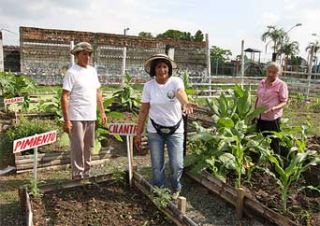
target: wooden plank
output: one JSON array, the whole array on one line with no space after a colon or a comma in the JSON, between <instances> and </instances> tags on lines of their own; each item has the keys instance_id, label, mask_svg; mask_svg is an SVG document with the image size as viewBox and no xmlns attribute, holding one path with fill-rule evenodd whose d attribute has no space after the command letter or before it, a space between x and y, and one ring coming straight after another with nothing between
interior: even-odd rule
<instances>
[{"instance_id":1,"label":"wooden plank","mask_svg":"<svg viewBox=\"0 0 320 226\"><path fill-rule=\"evenodd\" d=\"M38 162L41 164L43 163L52 162L56 160L66 160L66 159L70 161L70 152L67 152L69 153L58 155L53 155L49 156L43 155L38 158ZM105 151L105 152L97 154L98 155L92 155L92 159L95 160L108 157L109 159L111 156L111 154L109 152ZM25 159L20 159L15 161L16 165L23 164L32 164L33 162L33 158L29 158L29 157Z\"/></svg>"},{"instance_id":2,"label":"wooden plank","mask_svg":"<svg viewBox=\"0 0 320 226\"><path fill-rule=\"evenodd\" d=\"M58 190L71 188L85 185L86 184L96 183L105 181L112 180L112 173L107 175L102 175L85 179L74 180L65 182L58 184L51 184L43 185L39 186L42 193ZM176 208L174 204L170 203L167 208L159 209L162 212L170 219L179 226L197 226L197 224L195 223L184 214ZM143 183L140 184L135 178L133 181L136 187L144 194L154 203L152 198L151 191L148 189L153 187L140 175L135 173L135 177ZM32 225L32 209L31 204L26 206L29 210L26 219L26 225ZM22 193L20 202L24 202L22 197L28 197L28 193L25 188ZM29 202L30 204L30 199Z\"/></svg>"},{"instance_id":3,"label":"wooden plank","mask_svg":"<svg viewBox=\"0 0 320 226\"><path fill-rule=\"evenodd\" d=\"M71 167L71 165L69 164L64 164L62 165L49 166L47 167L41 168L37 168L38 171L53 170L65 170ZM31 171L34 170L29 168L27 169L21 169L16 171L16 173L20 174L21 173L33 172Z\"/></svg>"},{"instance_id":4,"label":"wooden plank","mask_svg":"<svg viewBox=\"0 0 320 226\"><path fill-rule=\"evenodd\" d=\"M178 225L193 226L197 226L197 224L180 211L177 207L171 202L170 201L167 207L163 209L159 209L160 211L165 210L171 216L173 216L174 222ZM133 174L133 181L135 186L138 185L137 187L143 189L140 191L144 192L147 197L154 203L152 196L154 189L152 185L144 179L141 175L134 171Z\"/></svg>"},{"instance_id":5,"label":"wooden plank","mask_svg":"<svg viewBox=\"0 0 320 226\"><path fill-rule=\"evenodd\" d=\"M251 197L243 192L240 196L238 199L238 193L236 189L214 177L210 178L210 174L206 173L198 177L194 176L189 172L186 172L186 175L192 179L198 182L208 189L221 197L227 201L237 207L237 203L243 207L243 211L251 216L255 217L258 215L262 216L270 222L274 223L280 226L298 226L299 224L280 214L272 210L261 203L255 200L255 198ZM217 190L222 186L221 192Z\"/></svg>"},{"instance_id":6,"label":"wooden plank","mask_svg":"<svg viewBox=\"0 0 320 226\"><path fill-rule=\"evenodd\" d=\"M63 170L67 169L71 167L71 166L69 163L67 164L51 165L39 168L38 166L38 171L52 170L56 170L59 169ZM90 162L91 167L92 166L102 164L108 161L110 161L111 158L104 158L106 159L95 160ZM33 169L29 167L30 168L24 168L26 169L20 168L22 169L17 169L16 173L22 173L31 172Z\"/></svg>"},{"instance_id":7,"label":"wooden plank","mask_svg":"<svg viewBox=\"0 0 320 226\"><path fill-rule=\"evenodd\" d=\"M38 156L39 160L43 158L45 159L48 158L52 158L62 156L68 156L70 155L70 151L62 151L60 152L51 152L38 154ZM28 154L30 155L20 155L15 157L16 159L17 160L32 159L34 158L33 154ZM111 150L107 149L108 150L101 150L98 155L104 155L109 154ZM96 155L91 155L94 156ZM18 154L17 152L16 154Z\"/></svg>"}]
</instances>

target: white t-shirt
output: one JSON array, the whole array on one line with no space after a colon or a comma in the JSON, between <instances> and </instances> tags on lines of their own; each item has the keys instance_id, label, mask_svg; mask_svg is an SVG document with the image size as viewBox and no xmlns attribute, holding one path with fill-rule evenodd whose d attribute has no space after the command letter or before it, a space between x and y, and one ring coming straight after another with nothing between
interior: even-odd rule
<instances>
[{"instance_id":1,"label":"white t-shirt","mask_svg":"<svg viewBox=\"0 0 320 226\"><path fill-rule=\"evenodd\" d=\"M70 92L69 113L70 120L75 121L91 121L96 120L97 98L97 90L100 86L97 74L96 69L89 65L85 68L75 64L68 70L64 78L63 83L63 89Z\"/></svg>"},{"instance_id":2,"label":"white t-shirt","mask_svg":"<svg viewBox=\"0 0 320 226\"><path fill-rule=\"evenodd\" d=\"M145 83L142 95L142 103L150 103L149 118L152 118L156 123L165 126L173 126L177 124L182 117L182 112L181 105L179 101L176 97L176 92L180 89L184 89L184 85L182 79L178 77L170 77L165 84L161 84L157 83L155 79L153 79ZM148 121L147 131L151 133L156 133L155 129L151 123L150 119ZM183 124L183 120L178 128L175 133L183 133L184 129Z\"/></svg>"}]
</instances>

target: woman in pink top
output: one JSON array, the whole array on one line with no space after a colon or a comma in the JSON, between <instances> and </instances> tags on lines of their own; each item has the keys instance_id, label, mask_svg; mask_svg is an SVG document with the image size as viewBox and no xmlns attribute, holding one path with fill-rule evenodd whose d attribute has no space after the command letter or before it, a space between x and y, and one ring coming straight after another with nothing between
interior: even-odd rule
<instances>
[{"instance_id":1,"label":"woman in pink top","mask_svg":"<svg viewBox=\"0 0 320 226\"><path fill-rule=\"evenodd\" d=\"M283 108L286 104L288 99L288 91L287 84L283 81L278 78L281 73L281 69L280 65L274 62L272 62L267 64L266 69L266 78L261 81L257 89L257 97L255 107L262 107L266 109L265 112L261 113L257 123L257 127L260 132L269 131L273 131L280 132L280 120L283 114ZM272 139L271 146L275 153L281 154L281 151L278 139ZM269 135L266 132L265 135Z\"/></svg>"}]
</instances>

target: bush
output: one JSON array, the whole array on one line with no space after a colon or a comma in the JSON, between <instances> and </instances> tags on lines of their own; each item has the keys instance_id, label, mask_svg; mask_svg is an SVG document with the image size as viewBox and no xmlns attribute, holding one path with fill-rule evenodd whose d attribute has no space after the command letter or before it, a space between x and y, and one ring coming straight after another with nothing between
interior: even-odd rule
<instances>
[{"instance_id":1,"label":"bush","mask_svg":"<svg viewBox=\"0 0 320 226\"><path fill-rule=\"evenodd\" d=\"M1 133L0 146L0 166L14 165L13 145L13 141L21 138L31 136L35 134L38 134L46 132L52 130L59 130L59 128L56 124L55 121L45 120L41 120L37 119L33 120L21 119L19 124L15 127L9 129L2 134ZM33 152L32 150L30 151L22 152L24 153Z\"/></svg>"}]
</instances>

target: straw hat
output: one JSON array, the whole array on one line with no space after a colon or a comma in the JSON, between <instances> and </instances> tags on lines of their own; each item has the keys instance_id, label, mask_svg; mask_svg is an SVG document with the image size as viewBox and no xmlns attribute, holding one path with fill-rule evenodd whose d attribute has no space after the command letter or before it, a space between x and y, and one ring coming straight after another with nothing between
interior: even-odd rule
<instances>
[{"instance_id":1,"label":"straw hat","mask_svg":"<svg viewBox=\"0 0 320 226\"><path fill-rule=\"evenodd\" d=\"M150 71L152 63L155 60L162 59L168 61L170 64L172 68L173 69L177 68L177 64L170 58L165 54L159 54L161 53L157 54L156 54L147 59L144 64L145 71L149 74L150 74Z\"/></svg>"},{"instance_id":2,"label":"straw hat","mask_svg":"<svg viewBox=\"0 0 320 226\"><path fill-rule=\"evenodd\" d=\"M81 43L77 43L71 51L71 54L75 55L77 52L84 51L91 53L93 52L93 50L91 44L87 42L79 42Z\"/></svg>"}]
</instances>

